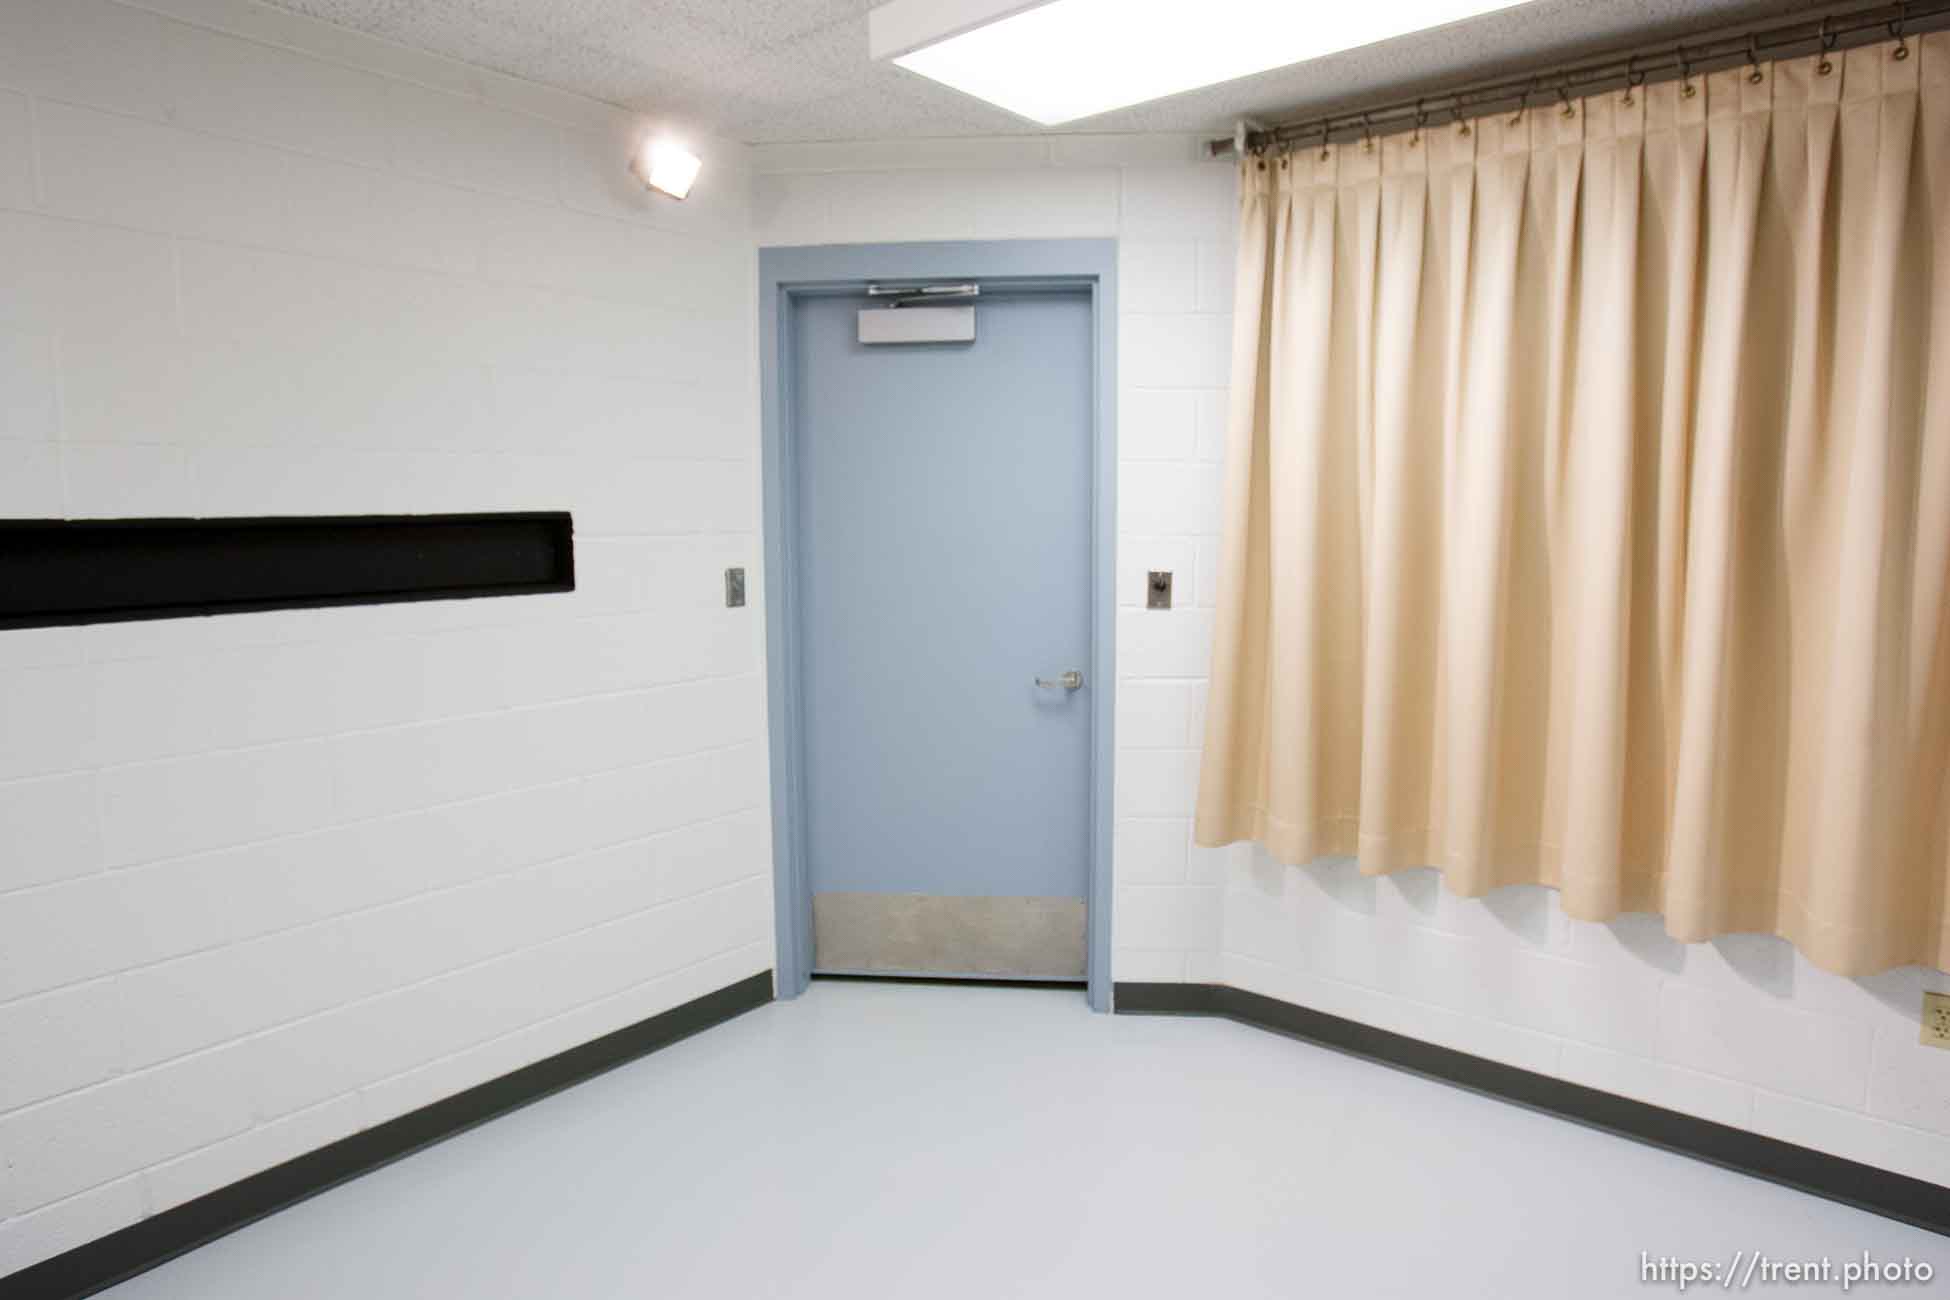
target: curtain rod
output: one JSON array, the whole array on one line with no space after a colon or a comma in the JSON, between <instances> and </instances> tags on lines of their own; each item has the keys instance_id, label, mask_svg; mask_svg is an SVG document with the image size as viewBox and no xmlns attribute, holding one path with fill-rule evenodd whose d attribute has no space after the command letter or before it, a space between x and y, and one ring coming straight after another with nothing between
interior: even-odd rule
<instances>
[{"instance_id":1,"label":"curtain rod","mask_svg":"<svg viewBox=\"0 0 1950 1300\"><path fill-rule=\"evenodd\" d=\"M1893 40L1950 26L1950 0L1910 0L1798 19L1702 34L1691 38L1621 50L1589 60L1545 67L1531 73L1468 84L1451 90L1268 125L1243 122L1233 137L1207 141L1206 150L1210 157L1275 151L1305 142L1319 143L1397 133L1440 120L1446 122L1643 84L1686 78L1730 67Z\"/></svg>"}]
</instances>

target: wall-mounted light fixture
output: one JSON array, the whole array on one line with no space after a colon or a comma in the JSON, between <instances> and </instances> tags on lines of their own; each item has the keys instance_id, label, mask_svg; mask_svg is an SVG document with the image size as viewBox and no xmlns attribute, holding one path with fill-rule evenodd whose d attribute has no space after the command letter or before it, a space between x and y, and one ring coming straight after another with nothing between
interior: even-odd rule
<instances>
[{"instance_id":1,"label":"wall-mounted light fixture","mask_svg":"<svg viewBox=\"0 0 1950 1300\"><path fill-rule=\"evenodd\" d=\"M1508 8L1521 0L1391 0L1345 3L1301 3L1296 0L887 0L869 13L870 57L898 65L1044 125L1057 124Z\"/></svg>"},{"instance_id":2,"label":"wall-mounted light fixture","mask_svg":"<svg viewBox=\"0 0 1950 1300\"><path fill-rule=\"evenodd\" d=\"M632 164L632 171L649 187L678 200L684 199L690 191L701 168L701 159L674 141L663 138L654 138L645 142Z\"/></svg>"}]
</instances>

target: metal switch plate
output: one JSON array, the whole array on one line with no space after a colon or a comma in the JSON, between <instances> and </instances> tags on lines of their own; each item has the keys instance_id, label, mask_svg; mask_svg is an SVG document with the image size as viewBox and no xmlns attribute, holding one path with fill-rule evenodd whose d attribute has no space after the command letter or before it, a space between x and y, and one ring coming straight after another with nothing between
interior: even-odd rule
<instances>
[{"instance_id":1,"label":"metal switch plate","mask_svg":"<svg viewBox=\"0 0 1950 1300\"><path fill-rule=\"evenodd\" d=\"M1172 607L1172 594L1173 574L1169 571L1148 571L1146 608L1157 610L1162 609L1167 610Z\"/></svg>"},{"instance_id":2,"label":"metal switch plate","mask_svg":"<svg viewBox=\"0 0 1950 1300\"><path fill-rule=\"evenodd\" d=\"M741 566L725 570L725 603L727 608L740 608L746 605L746 592L745 571Z\"/></svg>"}]
</instances>

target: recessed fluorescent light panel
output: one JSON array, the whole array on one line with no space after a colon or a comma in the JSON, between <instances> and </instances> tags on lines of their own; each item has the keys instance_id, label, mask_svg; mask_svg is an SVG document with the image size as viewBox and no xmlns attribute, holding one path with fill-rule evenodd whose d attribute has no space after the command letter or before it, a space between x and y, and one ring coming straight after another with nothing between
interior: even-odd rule
<instances>
[{"instance_id":1,"label":"recessed fluorescent light panel","mask_svg":"<svg viewBox=\"0 0 1950 1300\"><path fill-rule=\"evenodd\" d=\"M1030 5L1004 0L893 0L870 13L871 54L1042 124L1055 125L1508 8L1525 0L1337 0L1331 4L1296 0L1052 0Z\"/></svg>"}]
</instances>

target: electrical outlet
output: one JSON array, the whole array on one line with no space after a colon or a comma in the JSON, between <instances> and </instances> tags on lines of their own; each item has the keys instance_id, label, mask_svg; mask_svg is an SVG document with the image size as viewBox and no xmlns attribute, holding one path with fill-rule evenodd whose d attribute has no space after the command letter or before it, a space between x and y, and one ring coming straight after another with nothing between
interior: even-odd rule
<instances>
[{"instance_id":1,"label":"electrical outlet","mask_svg":"<svg viewBox=\"0 0 1950 1300\"><path fill-rule=\"evenodd\" d=\"M1919 1041L1925 1045L1950 1050L1950 994L1929 992L1923 994L1923 1011Z\"/></svg>"}]
</instances>

